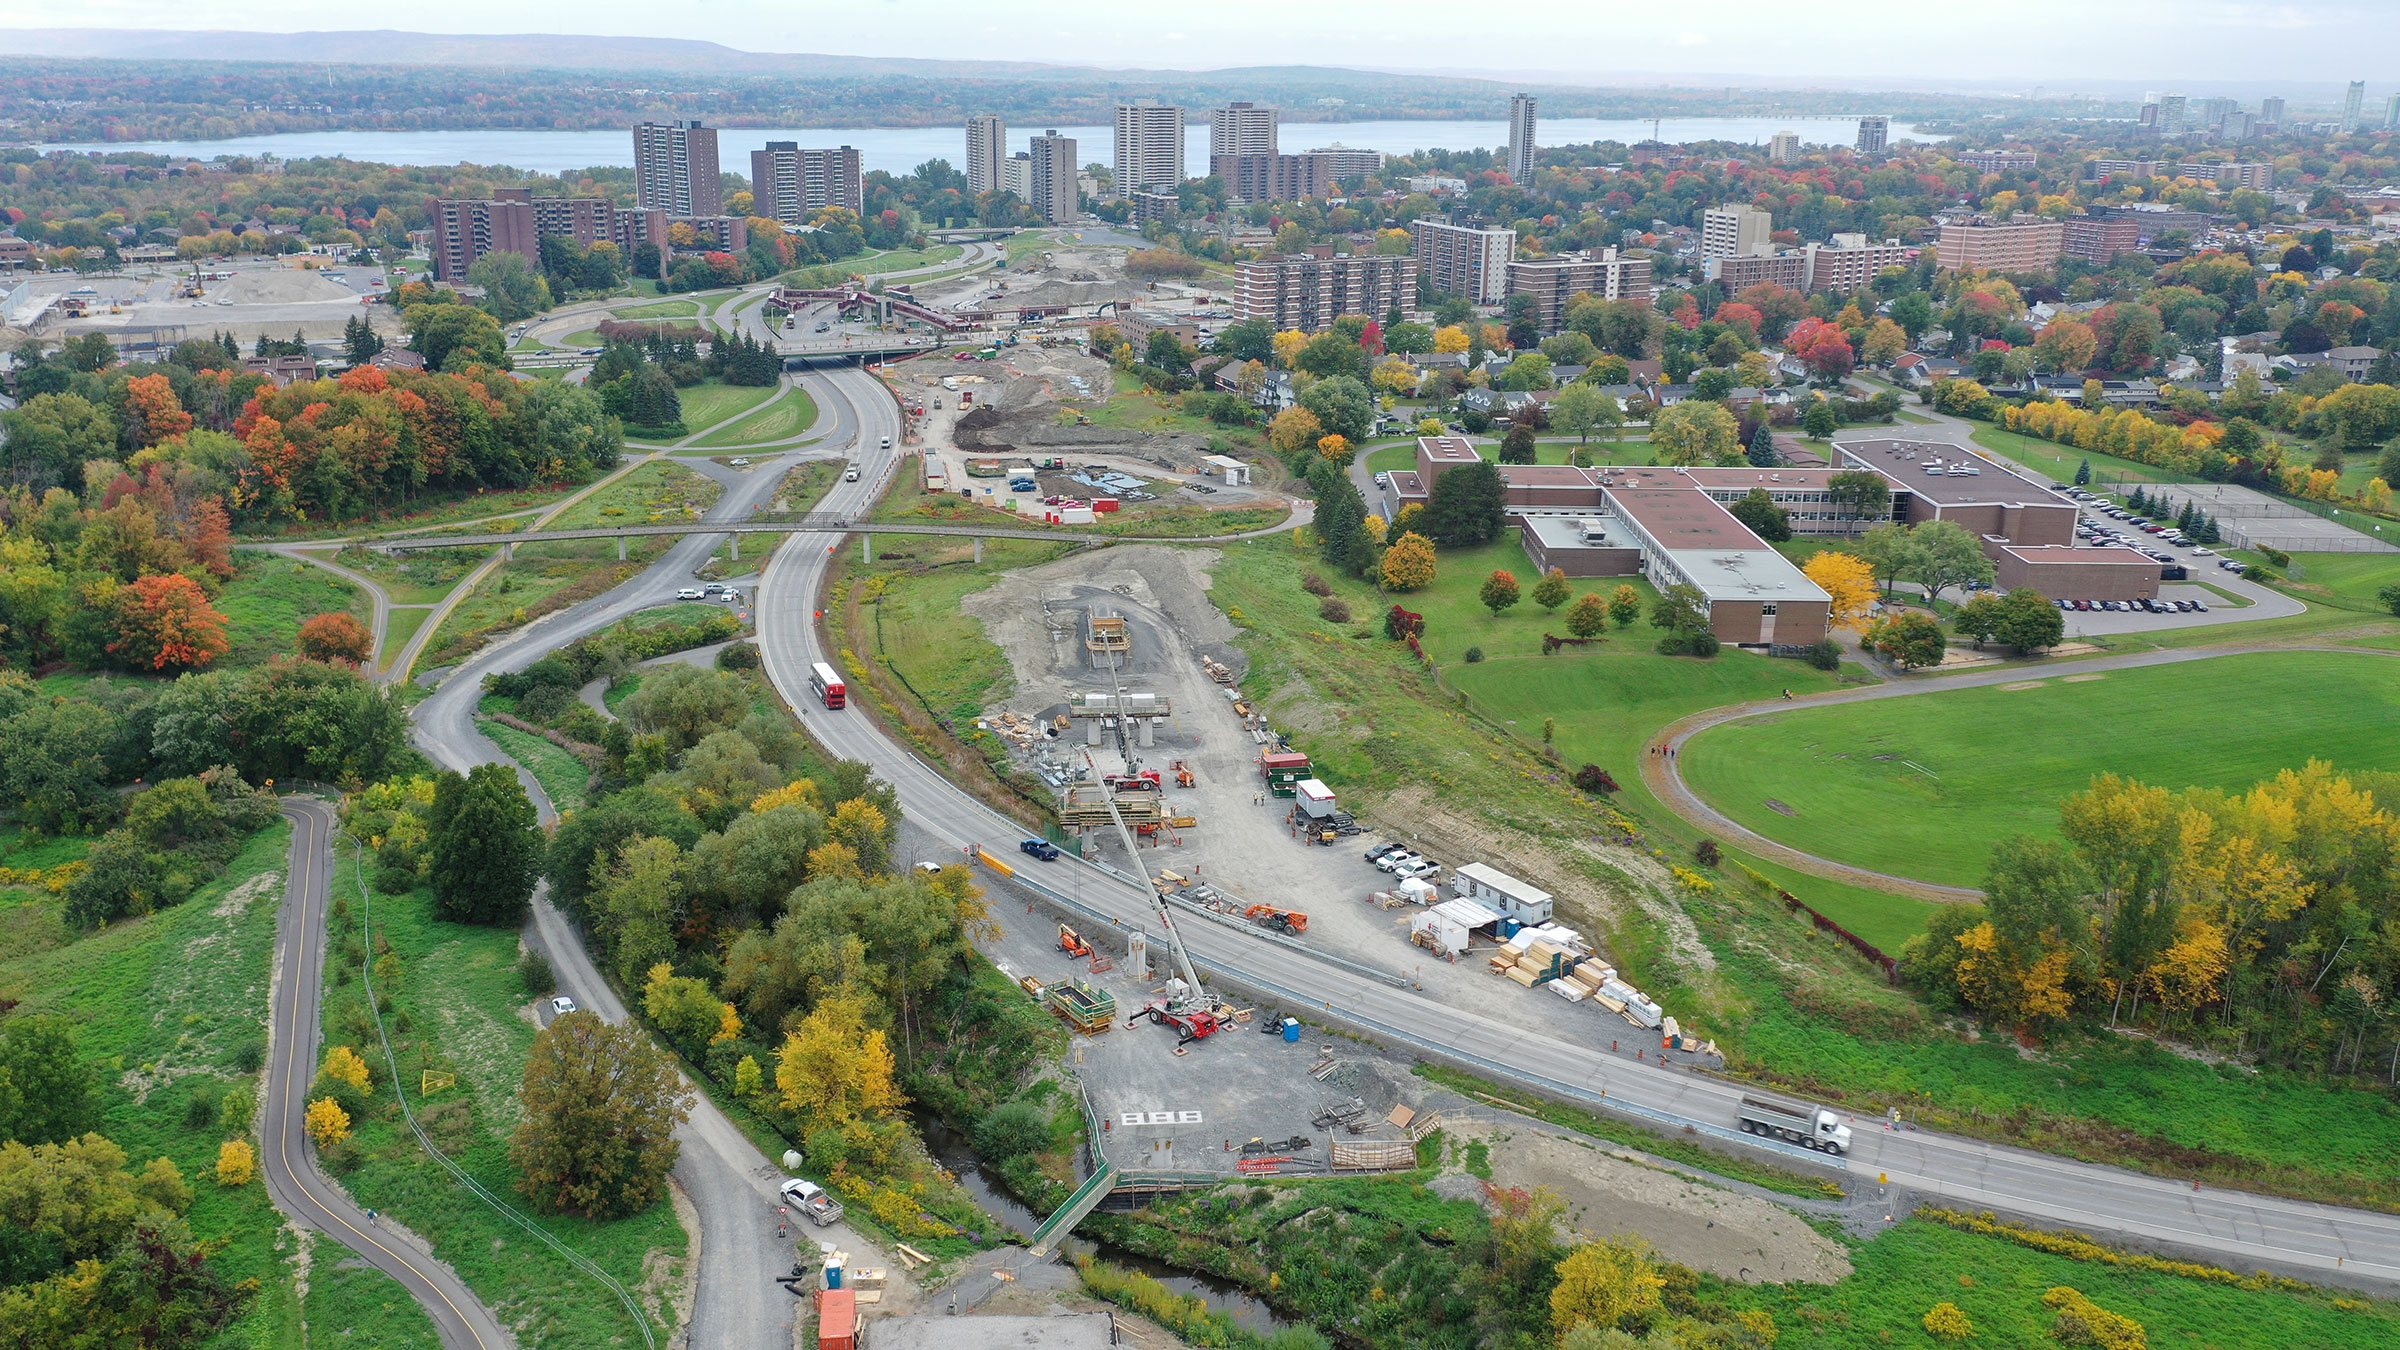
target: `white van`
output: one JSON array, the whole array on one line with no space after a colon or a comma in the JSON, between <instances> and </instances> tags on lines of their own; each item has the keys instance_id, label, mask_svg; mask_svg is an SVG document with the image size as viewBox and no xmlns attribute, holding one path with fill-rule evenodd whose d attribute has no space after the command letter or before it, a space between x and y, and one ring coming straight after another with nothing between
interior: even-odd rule
<instances>
[{"instance_id":1,"label":"white van","mask_svg":"<svg viewBox=\"0 0 2400 1350\"><path fill-rule=\"evenodd\" d=\"M887 436L881 438L880 443L880 448L887 450L891 448L891 439Z\"/></svg>"}]
</instances>

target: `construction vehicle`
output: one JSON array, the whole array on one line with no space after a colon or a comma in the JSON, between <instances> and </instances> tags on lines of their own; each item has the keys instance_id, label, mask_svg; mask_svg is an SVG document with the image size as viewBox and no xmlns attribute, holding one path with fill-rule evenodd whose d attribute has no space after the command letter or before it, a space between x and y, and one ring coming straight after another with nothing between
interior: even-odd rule
<instances>
[{"instance_id":1,"label":"construction vehicle","mask_svg":"<svg viewBox=\"0 0 2400 1350\"><path fill-rule=\"evenodd\" d=\"M1070 926L1062 923L1059 927L1058 945L1060 950L1068 956L1081 959L1090 957L1093 953L1091 946Z\"/></svg>"},{"instance_id":2,"label":"construction vehicle","mask_svg":"<svg viewBox=\"0 0 2400 1350\"><path fill-rule=\"evenodd\" d=\"M1265 904L1254 904L1245 911L1246 918L1274 931L1289 934L1301 934L1306 932L1308 927L1308 915L1302 912L1288 910Z\"/></svg>"},{"instance_id":3,"label":"construction vehicle","mask_svg":"<svg viewBox=\"0 0 2400 1350\"><path fill-rule=\"evenodd\" d=\"M1196 787L1196 777L1193 771L1185 761L1178 759L1173 762L1173 769L1178 787L1188 789Z\"/></svg>"},{"instance_id":4,"label":"construction vehicle","mask_svg":"<svg viewBox=\"0 0 2400 1350\"><path fill-rule=\"evenodd\" d=\"M1744 1094L1740 1100L1738 1115L1742 1129L1746 1132L1801 1145L1839 1156L1847 1152L1853 1132L1830 1110L1757 1095Z\"/></svg>"}]
</instances>

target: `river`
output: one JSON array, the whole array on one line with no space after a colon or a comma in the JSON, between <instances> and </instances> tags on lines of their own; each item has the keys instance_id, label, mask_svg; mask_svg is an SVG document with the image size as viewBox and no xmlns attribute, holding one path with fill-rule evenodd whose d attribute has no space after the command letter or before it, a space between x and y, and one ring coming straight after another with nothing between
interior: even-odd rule
<instances>
[{"instance_id":1,"label":"river","mask_svg":"<svg viewBox=\"0 0 2400 1350\"><path fill-rule=\"evenodd\" d=\"M503 165L546 174L631 164L631 136L628 130L576 131L477 129L415 132L332 131L261 135L226 139L42 145L39 150L134 152L200 158L270 154L286 160L337 156L368 162L410 165ZM720 168L747 176L748 154L771 140L793 140L805 147L853 146L860 150L864 169L902 174L935 157L964 166L964 131L959 125L902 128L720 129ZM1426 149L1498 148L1507 140L1501 120L1387 120L1334 123L1285 122L1279 143L1287 153L1336 144L1397 154ZM1806 144L1850 145L1855 141L1856 119L1815 116L1788 118L1733 117L1661 119L1656 135L1668 143L1714 140L1762 146L1775 132L1795 131ZM1537 144L1572 145L1598 141L1637 142L1653 135L1650 120L1558 118L1539 122ZM1101 125L1058 128L1078 141L1078 161L1106 162L1113 156L1113 129ZM1206 169L1209 131L1204 109L1192 109L1198 125L1186 125L1186 171ZM1029 123L1008 128L1013 148L1047 128ZM1891 138L1929 140L1910 124L1893 123Z\"/></svg>"}]
</instances>

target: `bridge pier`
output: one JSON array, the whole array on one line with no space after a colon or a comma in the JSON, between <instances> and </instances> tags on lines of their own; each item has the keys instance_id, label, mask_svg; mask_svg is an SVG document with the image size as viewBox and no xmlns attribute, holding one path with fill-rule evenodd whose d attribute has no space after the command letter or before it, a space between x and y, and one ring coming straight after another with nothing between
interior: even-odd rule
<instances>
[{"instance_id":1,"label":"bridge pier","mask_svg":"<svg viewBox=\"0 0 2400 1350\"><path fill-rule=\"evenodd\" d=\"M974 549L974 562L979 565L984 562L984 537L976 536L973 541Z\"/></svg>"},{"instance_id":2,"label":"bridge pier","mask_svg":"<svg viewBox=\"0 0 2400 1350\"><path fill-rule=\"evenodd\" d=\"M515 557L515 552L517 545L513 542L504 544L504 561L513 561Z\"/></svg>"},{"instance_id":3,"label":"bridge pier","mask_svg":"<svg viewBox=\"0 0 2400 1350\"><path fill-rule=\"evenodd\" d=\"M731 560L738 561L740 557L739 550L740 533L735 533L728 536Z\"/></svg>"},{"instance_id":4,"label":"bridge pier","mask_svg":"<svg viewBox=\"0 0 2400 1350\"><path fill-rule=\"evenodd\" d=\"M871 565L874 561L873 546L873 535L861 535L862 547L862 563Z\"/></svg>"},{"instance_id":5,"label":"bridge pier","mask_svg":"<svg viewBox=\"0 0 2400 1350\"><path fill-rule=\"evenodd\" d=\"M616 539L618 561L626 561L628 554L628 543L627 536L620 534Z\"/></svg>"}]
</instances>

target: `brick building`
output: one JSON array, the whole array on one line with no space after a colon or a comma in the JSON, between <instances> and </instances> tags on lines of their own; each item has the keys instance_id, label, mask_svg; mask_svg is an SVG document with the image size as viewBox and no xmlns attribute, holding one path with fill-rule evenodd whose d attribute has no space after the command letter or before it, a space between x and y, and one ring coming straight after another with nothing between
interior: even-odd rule
<instances>
[{"instance_id":1,"label":"brick building","mask_svg":"<svg viewBox=\"0 0 2400 1350\"><path fill-rule=\"evenodd\" d=\"M634 128L634 170L637 208L663 211L673 217L715 217L724 212L717 132L696 121L640 124Z\"/></svg>"},{"instance_id":2,"label":"brick building","mask_svg":"<svg viewBox=\"0 0 2400 1350\"><path fill-rule=\"evenodd\" d=\"M1546 335L1561 332L1567 307L1576 296L1587 293L1603 300L1651 304L1654 294L1650 259L1620 256L1614 246L1593 253L1571 253L1533 260L1511 261L1506 268L1506 295L1526 294L1534 297L1539 330Z\"/></svg>"},{"instance_id":3,"label":"brick building","mask_svg":"<svg viewBox=\"0 0 2400 1350\"><path fill-rule=\"evenodd\" d=\"M802 149L793 141L769 141L763 150L751 152L753 199L752 215L776 220L788 225L803 225L814 211L831 206L845 207L855 213L864 212L860 151L850 147Z\"/></svg>"},{"instance_id":4,"label":"brick building","mask_svg":"<svg viewBox=\"0 0 2400 1350\"><path fill-rule=\"evenodd\" d=\"M1279 330L1292 329L1313 333L1327 330L1335 319L1352 313L1379 319L1395 307L1407 310L1416 304L1417 261L1409 257L1370 254L1298 255L1240 263L1236 310L1240 320L1267 319Z\"/></svg>"},{"instance_id":5,"label":"brick building","mask_svg":"<svg viewBox=\"0 0 2400 1350\"><path fill-rule=\"evenodd\" d=\"M2007 272L2032 272L2050 270L2063 254L2065 233L2063 221L2027 218L1998 222L1979 217L1969 221L1946 221L1941 225L1937 243L1938 266L1945 271L1984 270Z\"/></svg>"},{"instance_id":6,"label":"brick building","mask_svg":"<svg viewBox=\"0 0 2400 1350\"><path fill-rule=\"evenodd\" d=\"M1330 197L1338 192L1334 156L1321 154L1227 153L1210 156L1210 174L1222 180L1228 197L1245 202L1288 201Z\"/></svg>"},{"instance_id":7,"label":"brick building","mask_svg":"<svg viewBox=\"0 0 2400 1350\"><path fill-rule=\"evenodd\" d=\"M1457 295L1478 306L1503 304L1507 293L1509 265L1515 258L1517 237L1514 229L1469 227L1422 219L1409 223L1417 267L1430 286L1439 291Z\"/></svg>"}]
</instances>

